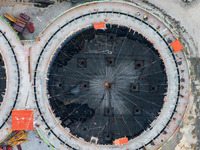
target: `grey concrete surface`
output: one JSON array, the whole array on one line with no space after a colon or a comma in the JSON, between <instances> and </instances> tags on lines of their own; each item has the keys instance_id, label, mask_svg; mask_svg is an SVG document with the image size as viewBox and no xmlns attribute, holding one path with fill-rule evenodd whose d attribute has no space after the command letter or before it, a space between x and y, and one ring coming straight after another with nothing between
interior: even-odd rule
<instances>
[{"instance_id":1,"label":"grey concrete surface","mask_svg":"<svg viewBox=\"0 0 200 150\"><path fill-rule=\"evenodd\" d=\"M57 3L54 5L49 5L49 6L44 8L36 7L32 4L33 5L28 5L16 4L12 6L10 6L0 7L0 14L3 15L6 13L8 13L13 16L17 18L20 14L22 12L30 16L30 22L33 22L35 27L35 29L34 33L29 33L28 28L26 27L23 33L19 35L22 41L23 40L31 40L37 38L37 37L41 31L46 27L49 22L63 12L67 10L72 6L71 3L67 2L62 2L64 3Z\"/></svg>"}]
</instances>

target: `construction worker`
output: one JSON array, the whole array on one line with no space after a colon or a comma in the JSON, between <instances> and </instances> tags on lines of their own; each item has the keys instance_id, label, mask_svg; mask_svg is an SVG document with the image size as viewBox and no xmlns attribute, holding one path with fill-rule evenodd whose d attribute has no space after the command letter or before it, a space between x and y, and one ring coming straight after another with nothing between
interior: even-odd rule
<instances>
[{"instance_id":1,"label":"construction worker","mask_svg":"<svg viewBox=\"0 0 200 150\"><path fill-rule=\"evenodd\" d=\"M144 15L143 19L144 17L144 21L147 21L148 19L147 15Z\"/></svg>"}]
</instances>

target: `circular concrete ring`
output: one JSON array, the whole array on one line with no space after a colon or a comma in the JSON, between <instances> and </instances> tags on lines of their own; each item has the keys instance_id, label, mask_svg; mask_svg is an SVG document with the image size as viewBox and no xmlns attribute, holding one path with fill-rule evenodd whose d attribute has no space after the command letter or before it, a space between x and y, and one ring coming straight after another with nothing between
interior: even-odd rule
<instances>
[{"instance_id":1,"label":"circular concrete ring","mask_svg":"<svg viewBox=\"0 0 200 150\"><path fill-rule=\"evenodd\" d=\"M42 34L38 43L35 47L39 56L35 58L36 65L34 66L35 70L34 75L34 89L36 104L38 111L41 116L43 123L39 130L50 132L53 134L50 138L47 134L43 135L51 141L55 147L59 147L61 145L65 145L69 148L76 149L100 149L102 150L111 148L116 149L157 149L163 145L177 130L180 126L184 116L188 104L190 91L189 73L185 56L182 50L176 53L175 54L167 39L176 40L176 38L166 26L166 25L153 15L129 3L111 2L93 2L82 5L63 14L54 21ZM93 26L93 23L97 23L99 22L105 22L109 24L117 24L128 27L139 32L154 44L164 62L168 79L168 89L163 108L158 118L154 121L152 123L150 128L137 137L129 141L129 143L122 146L106 145L98 145L86 142L82 139L77 139L75 136L71 135L68 129L64 129L59 123L59 119L54 116L48 103L48 93L46 90L46 83L49 65L62 45L69 40L80 31ZM148 21L143 20L144 15L148 16ZM137 15L139 11L139 15Z\"/></svg>"},{"instance_id":2,"label":"circular concrete ring","mask_svg":"<svg viewBox=\"0 0 200 150\"><path fill-rule=\"evenodd\" d=\"M12 110L14 110L16 106L18 99L19 99L20 87L21 80L20 79L20 67L18 58L17 53L18 50L19 52L21 48L21 44L16 35L12 30L2 18L0 18L0 42L1 40L0 47L0 52L3 58L5 66L6 76L6 89L3 101L0 108L0 141L4 140L7 135L9 134L8 132L11 128L11 119Z\"/></svg>"}]
</instances>

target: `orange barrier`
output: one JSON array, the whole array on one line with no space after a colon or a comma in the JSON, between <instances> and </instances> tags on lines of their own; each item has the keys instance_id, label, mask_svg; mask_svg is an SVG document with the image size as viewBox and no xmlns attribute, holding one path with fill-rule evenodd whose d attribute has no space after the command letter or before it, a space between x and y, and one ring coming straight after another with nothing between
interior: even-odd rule
<instances>
[{"instance_id":1,"label":"orange barrier","mask_svg":"<svg viewBox=\"0 0 200 150\"><path fill-rule=\"evenodd\" d=\"M34 111L32 110L12 110L12 130L33 130L33 117Z\"/></svg>"},{"instance_id":2,"label":"orange barrier","mask_svg":"<svg viewBox=\"0 0 200 150\"><path fill-rule=\"evenodd\" d=\"M115 145L122 145L128 143L128 138L127 137L123 137L125 138L118 139L117 138L114 142Z\"/></svg>"},{"instance_id":3,"label":"orange barrier","mask_svg":"<svg viewBox=\"0 0 200 150\"><path fill-rule=\"evenodd\" d=\"M171 45L174 50L175 53L177 53L177 52L182 50L183 48L179 40L177 40L173 42L172 41Z\"/></svg>"},{"instance_id":4,"label":"orange barrier","mask_svg":"<svg viewBox=\"0 0 200 150\"><path fill-rule=\"evenodd\" d=\"M106 27L106 26L105 22L100 22L102 23L94 23L94 29L97 29L95 30L100 29L105 29Z\"/></svg>"}]
</instances>

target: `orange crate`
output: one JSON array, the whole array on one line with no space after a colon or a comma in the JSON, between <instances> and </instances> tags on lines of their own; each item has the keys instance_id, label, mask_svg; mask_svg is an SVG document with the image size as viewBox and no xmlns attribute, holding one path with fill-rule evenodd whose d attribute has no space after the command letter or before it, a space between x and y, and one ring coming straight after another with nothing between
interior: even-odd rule
<instances>
[{"instance_id":1,"label":"orange crate","mask_svg":"<svg viewBox=\"0 0 200 150\"><path fill-rule=\"evenodd\" d=\"M123 137L125 138L118 139L117 138L114 142L115 145L123 145L127 143L128 143L128 138L127 137Z\"/></svg>"},{"instance_id":2,"label":"orange crate","mask_svg":"<svg viewBox=\"0 0 200 150\"><path fill-rule=\"evenodd\" d=\"M32 110L13 110L12 113L12 128L13 132L15 130L33 130L33 117L34 111Z\"/></svg>"},{"instance_id":3,"label":"orange crate","mask_svg":"<svg viewBox=\"0 0 200 150\"><path fill-rule=\"evenodd\" d=\"M100 29L105 29L106 27L106 26L105 22L100 22L102 23L94 23L94 29L97 29L95 30Z\"/></svg>"},{"instance_id":4,"label":"orange crate","mask_svg":"<svg viewBox=\"0 0 200 150\"><path fill-rule=\"evenodd\" d=\"M179 40L177 40L173 42L172 41L171 45L174 50L175 53L177 53L177 52L182 50L183 48Z\"/></svg>"}]
</instances>

